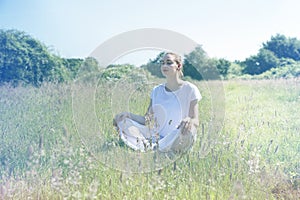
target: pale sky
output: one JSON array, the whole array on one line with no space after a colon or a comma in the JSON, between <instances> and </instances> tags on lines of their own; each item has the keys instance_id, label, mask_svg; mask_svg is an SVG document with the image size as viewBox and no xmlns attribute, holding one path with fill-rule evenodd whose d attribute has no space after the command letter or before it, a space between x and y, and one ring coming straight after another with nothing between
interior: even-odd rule
<instances>
[{"instance_id":1,"label":"pale sky","mask_svg":"<svg viewBox=\"0 0 300 200\"><path fill-rule=\"evenodd\" d=\"M173 0L74 0L0 0L0 29L15 29L24 31L53 49L62 57L87 57L100 44L117 35L125 32L143 28L155 28L171 30L182 34L200 44L210 57L223 58L233 61L242 60L257 53L262 44L278 33L283 34L288 37L295 37L300 39L300 16L299 12L300 0L187 0L181 1ZM128 58L133 64L145 63L157 53L147 50Z\"/></svg>"}]
</instances>

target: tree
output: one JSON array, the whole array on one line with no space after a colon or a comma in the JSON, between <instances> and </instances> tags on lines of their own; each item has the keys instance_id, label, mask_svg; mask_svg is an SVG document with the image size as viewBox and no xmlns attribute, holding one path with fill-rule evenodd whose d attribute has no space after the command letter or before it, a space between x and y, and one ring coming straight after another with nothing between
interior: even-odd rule
<instances>
[{"instance_id":1,"label":"tree","mask_svg":"<svg viewBox=\"0 0 300 200\"><path fill-rule=\"evenodd\" d=\"M68 70L70 75L69 75L71 79L77 78L76 77L76 76L78 72L84 61L84 59L76 58L63 58L63 64L67 69Z\"/></svg>"},{"instance_id":2,"label":"tree","mask_svg":"<svg viewBox=\"0 0 300 200\"><path fill-rule=\"evenodd\" d=\"M242 65L244 65L243 73L254 75L260 74L272 68L277 68L275 67L279 66L280 61L275 55L272 51L263 48L261 49L260 49L258 54L249 58L247 58L243 63L242 61Z\"/></svg>"},{"instance_id":3,"label":"tree","mask_svg":"<svg viewBox=\"0 0 300 200\"><path fill-rule=\"evenodd\" d=\"M146 70L150 72L151 75L162 78L163 77L163 73L162 75L160 67L160 62L162 59L164 55L164 52L160 52L156 57L156 58L152 60L151 58L147 64L141 66L141 68Z\"/></svg>"},{"instance_id":4,"label":"tree","mask_svg":"<svg viewBox=\"0 0 300 200\"><path fill-rule=\"evenodd\" d=\"M211 58L213 59L209 59L209 62L211 67L215 67L223 78L225 78L227 76L228 70L231 64L232 63L227 60L222 58L220 59Z\"/></svg>"},{"instance_id":5,"label":"tree","mask_svg":"<svg viewBox=\"0 0 300 200\"><path fill-rule=\"evenodd\" d=\"M198 45L193 51L186 55L185 56L184 61L184 65L183 72L185 76L188 76L192 78L197 80L201 80L204 79L202 71L207 67L208 58L207 54L204 50L201 45Z\"/></svg>"},{"instance_id":6,"label":"tree","mask_svg":"<svg viewBox=\"0 0 300 200\"><path fill-rule=\"evenodd\" d=\"M15 30L0 30L0 83L7 82L12 82L16 83L20 82L34 84L32 85L38 86L44 81L52 80L53 81L60 81L64 80L65 73L61 73L66 71L61 58L50 53L45 45L40 42L24 32L19 31Z\"/></svg>"},{"instance_id":7,"label":"tree","mask_svg":"<svg viewBox=\"0 0 300 200\"><path fill-rule=\"evenodd\" d=\"M263 48L267 50L272 51L276 57L281 58L290 58L294 60L299 61L300 59L300 41L295 38L290 38L280 34L275 35L277 36L272 36L270 41L267 41L267 42L263 44Z\"/></svg>"},{"instance_id":8,"label":"tree","mask_svg":"<svg viewBox=\"0 0 300 200\"><path fill-rule=\"evenodd\" d=\"M203 49L201 45L198 45L192 52L187 55L185 55L184 70L184 74L198 80L206 79L207 80L215 80L220 79L220 72L217 70L221 70L223 73L227 73L227 72L229 65L224 59L220 61L216 59L212 59L208 57L206 53Z\"/></svg>"},{"instance_id":9,"label":"tree","mask_svg":"<svg viewBox=\"0 0 300 200\"><path fill-rule=\"evenodd\" d=\"M227 78L234 78L242 75L242 71L243 69L239 61L234 61L236 62L231 63L227 72Z\"/></svg>"}]
</instances>

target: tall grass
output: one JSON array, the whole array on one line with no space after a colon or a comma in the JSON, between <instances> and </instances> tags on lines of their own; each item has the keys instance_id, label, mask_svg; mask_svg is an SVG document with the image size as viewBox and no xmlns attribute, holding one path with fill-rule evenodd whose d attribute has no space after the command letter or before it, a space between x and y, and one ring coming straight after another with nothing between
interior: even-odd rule
<instances>
[{"instance_id":1,"label":"tall grass","mask_svg":"<svg viewBox=\"0 0 300 200\"><path fill-rule=\"evenodd\" d=\"M143 173L131 173L125 170L116 170L116 165L123 165L124 156L128 155L127 159L144 155L133 152L120 143L117 133L112 124L113 115L125 109L143 115L148 106L151 89L159 80L152 80L147 83L131 82L99 83L89 92L87 85L74 85L82 88L78 90L70 85L59 85L45 84L41 88L1 86L0 91L0 199L167 199L299 199L300 155L300 120L298 113L300 106L300 80L290 79L289 80L249 81L223 81L225 92L225 113L224 126L218 134L209 137L207 133L212 114L211 95L206 82L194 82L199 88L203 96L199 109L201 126L199 127L197 140L190 152L176 158L175 162L167 162L160 171L157 166ZM77 116L85 109L94 109L96 124L92 127L81 127L77 120L90 120L90 116ZM74 105L74 92L86 91L87 96L82 92ZM87 105L91 99L85 99L92 93L94 105ZM105 160L113 157L115 160ZM137 162L129 160L133 164Z\"/></svg>"}]
</instances>

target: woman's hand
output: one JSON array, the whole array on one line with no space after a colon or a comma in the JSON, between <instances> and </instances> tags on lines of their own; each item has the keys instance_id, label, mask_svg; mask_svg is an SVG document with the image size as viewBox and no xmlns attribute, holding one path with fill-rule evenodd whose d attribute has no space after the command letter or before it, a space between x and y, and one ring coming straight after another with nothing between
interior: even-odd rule
<instances>
[{"instance_id":1,"label":"woman's hand","mask_svg":"<svg viewBox=\"0 0 300 200\"><path fill-rule=\"evenodd\" d=\"M197 119L192 118L188 117L184 119L183 119L180 124L179 127L181 130L182 134L187 134L193 130L197 128L198 124L198 123Z\"/></svg>"}]
</instances>

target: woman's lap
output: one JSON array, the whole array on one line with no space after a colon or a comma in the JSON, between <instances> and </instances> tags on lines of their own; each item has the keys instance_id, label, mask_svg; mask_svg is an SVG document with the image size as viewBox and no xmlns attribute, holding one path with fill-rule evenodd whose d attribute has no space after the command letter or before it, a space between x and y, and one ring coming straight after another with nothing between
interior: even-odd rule
<instances>
[{"instance_id":1,"label":"woman's lap","mask_svg":"<svg viewBox=\"0 0 300 200\"><path fill-rule=\"evenodd\" d=\"M119 130L120 136L124 143L130 147L135 150L145 151L155 148L162 152L167 152L171 151L180 152L184 152L191 148L194 142L196 134L196 129L186 134L182 134L181 129L177 129L168 134L164 138L159 138L158 142L156 142L156 136L152 136L147 126L140 124L130 119L127 118L117 124Z\"/></svg>"}]
</instances>

